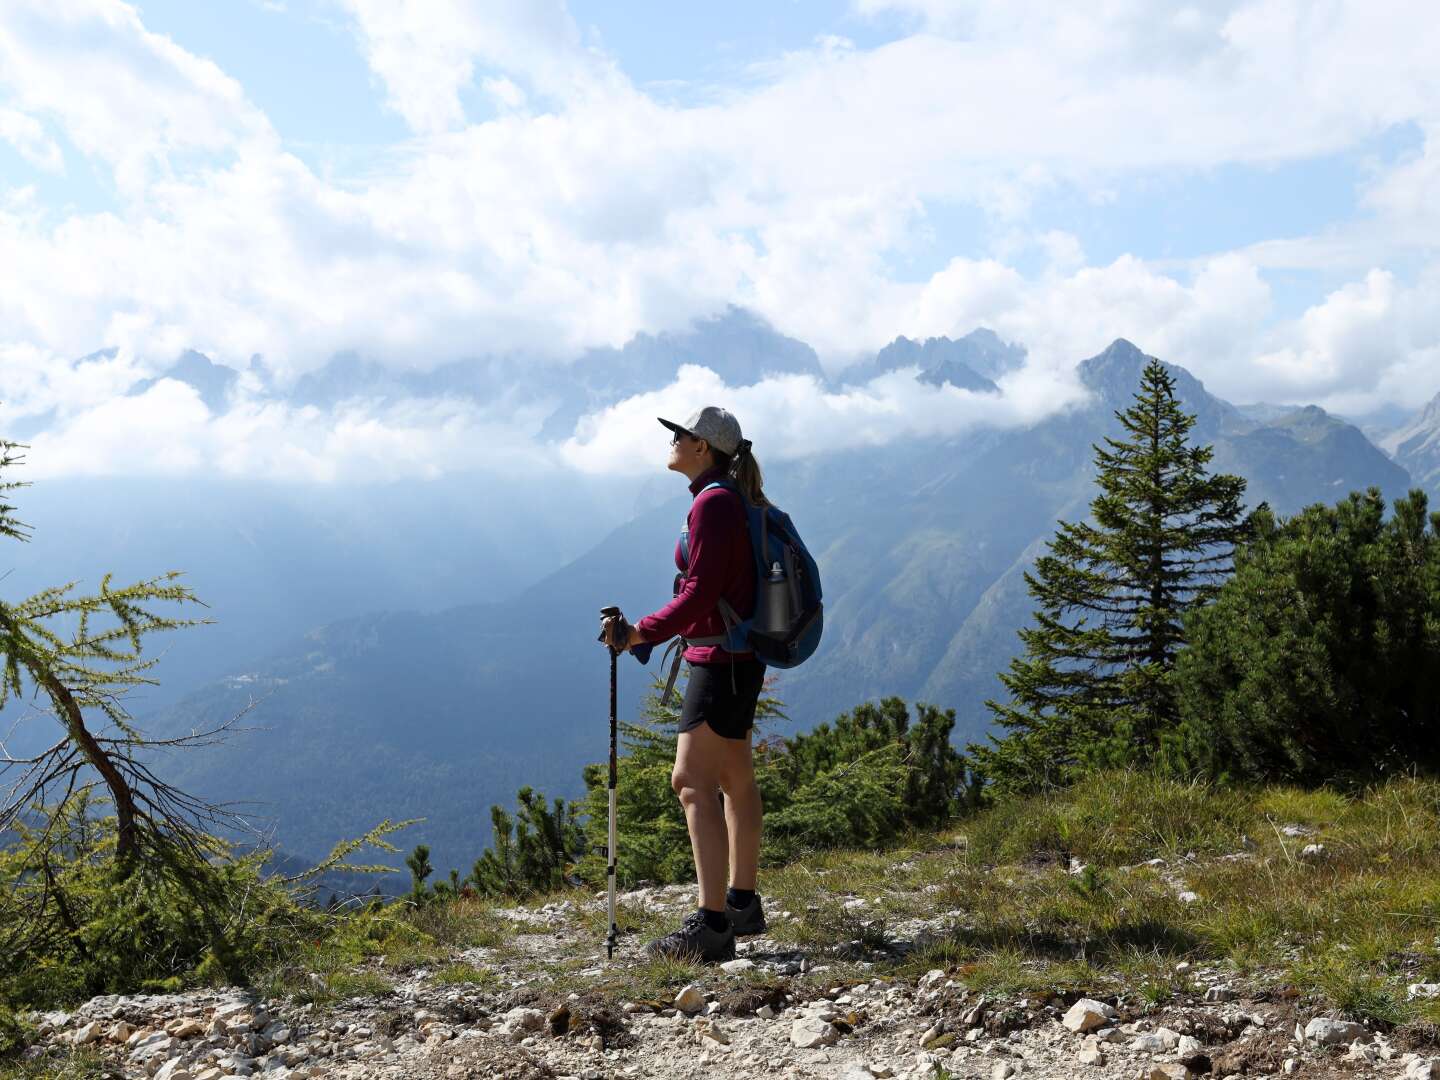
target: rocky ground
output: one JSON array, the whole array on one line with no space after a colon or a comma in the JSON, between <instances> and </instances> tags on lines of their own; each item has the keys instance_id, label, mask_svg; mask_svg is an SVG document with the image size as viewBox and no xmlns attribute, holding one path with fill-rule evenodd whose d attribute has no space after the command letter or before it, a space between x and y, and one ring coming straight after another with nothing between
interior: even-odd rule
<instances>
[{"instance_id":1,"label":"rocky ground","mask_svg":"<svg viewBox=\"0 0 1440 1080\"><path fill-rule=\"evenodd\" d=\"M1307 1005L1295 992L1244 984L1217 968L1185 971L1195 993L1150 1005L1140 994L1089 998L1073 993L990 998L965 987L962 972L935 969L913 980L869 973L864 959L809 955L764 936L740 942L737 959L720 970L696 971L696 982L660 999L627 1000L602 991L605 975L632 963L641 942L629 935L616 959L553 978L557 957L574 954L573 904L566 902L538 910L514 909L516 935L504 950L469 949L453 959L495 976L478 985L445 985L430 968L413 970L387 994L316 1006L228 991L96 998L72 1012L31 1016L40 1038L25 1053L35 1064L90 1053L110 1075L168 1080L218 1080L224 1076L359 1078L522 1078L701 1077L974 1078L1079 1077L1085 1080L1186 1080L1191 1077L1371 1077L1440 1080L1440 1036L1424 1027L1378 1032ZM682 915L690 899L690 888L640 890L623 898L626 906ZM1440 994L1440 986L1411 986L1415 996Z\"/></svg>"}]
</instances>

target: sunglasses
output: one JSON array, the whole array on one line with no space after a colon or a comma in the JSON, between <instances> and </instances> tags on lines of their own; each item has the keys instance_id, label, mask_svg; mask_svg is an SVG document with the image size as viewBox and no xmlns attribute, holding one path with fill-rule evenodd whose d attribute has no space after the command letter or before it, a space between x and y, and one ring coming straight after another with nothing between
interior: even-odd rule
<instances>
[{"instance_id":1,"label":"sunglasses","mask_svg":"<svg viewBox=\"0 0 1440 1080\"><path fill-rule=\"evenodd\" d=\"M674 432L670 441L671 446L678 445L682 438L689 438L690 436L680 432Z\"/></svg>"}]
</instances>

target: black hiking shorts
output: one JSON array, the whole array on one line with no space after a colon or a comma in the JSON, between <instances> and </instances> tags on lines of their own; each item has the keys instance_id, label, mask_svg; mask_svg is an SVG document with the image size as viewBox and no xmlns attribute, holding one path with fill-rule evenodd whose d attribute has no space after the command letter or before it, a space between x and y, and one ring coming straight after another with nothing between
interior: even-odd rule
<instances>
[{"instance_id":1,"label":"black hiking shorts","mask_svg":"<svg viewBox=\"0 0 1440 1080\"><path fill-rule=\"evenodd\" d=\"M678 728L679 732L689 732L704 722L721 737L740 740L746 739L754 721L757 703L766 670L764 663L755 658L706 664L690 662L688 682Z\"/></svg>"}]
</instances>

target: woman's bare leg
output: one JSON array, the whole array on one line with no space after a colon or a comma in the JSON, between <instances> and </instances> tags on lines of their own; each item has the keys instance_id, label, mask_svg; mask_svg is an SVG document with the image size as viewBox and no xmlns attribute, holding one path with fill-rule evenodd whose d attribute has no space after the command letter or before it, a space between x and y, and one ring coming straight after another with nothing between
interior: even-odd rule
<instances>
[{"instance_id":1,"label":"woman's bare leg","mask_svg":"<svg viewBox=\"0 0 1440 1080\"><path fill-rule=\"evenodd\" d=\"M725 813L720 805L720 771L717 767L720 749L714 744L727 742L702 722L695 729L679 734L671 785L679 798L685 813L699 887L699 906L714 911L724 911L728 839Z\"/></svg>"},{"instance_id":2,"label":"woman's bare leg","mask_svg":"<svg viewBox=\"0 0 1440 1080\"><path fill-rule=\"evenodd\" d=\"M750 735L744 740L722 740L733 745L721 771L720 784L725 796L724 804L729 846L730 886L743 890L755 890L762 830L762 803L754 775Z\"/></svg>"}]
</instances>

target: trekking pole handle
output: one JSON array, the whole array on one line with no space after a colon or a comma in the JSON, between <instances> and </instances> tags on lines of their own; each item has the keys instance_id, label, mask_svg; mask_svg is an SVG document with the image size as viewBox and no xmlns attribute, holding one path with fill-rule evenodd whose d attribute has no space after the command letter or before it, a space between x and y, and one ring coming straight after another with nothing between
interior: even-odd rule
<instances>
[{"instance_id":1,"label":"trekking pole handle","mask_svg":"<svg viewBox=\"0 0 1440 1080\"><path fill-rule=\"evenodd\" d=\"M620 608L616 606L608 606L601 609L601 619L619 618L623 625L624 619ZM597 639L599 642L606 642L606 636L603 628ZM617 651L611 646L612 655Z\"/></svg>"}]
</instances>

